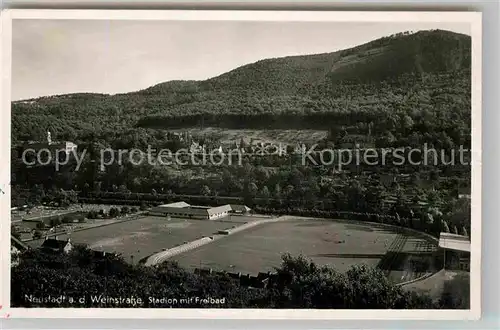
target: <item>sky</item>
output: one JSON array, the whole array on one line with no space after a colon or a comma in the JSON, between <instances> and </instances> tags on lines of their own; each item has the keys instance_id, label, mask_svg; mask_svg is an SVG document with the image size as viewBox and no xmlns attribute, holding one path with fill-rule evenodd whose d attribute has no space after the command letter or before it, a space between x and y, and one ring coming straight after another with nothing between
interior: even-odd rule
<instances>
[{"instance_id":1,"label":"sky","mask_svg":"<svg viewBox=\"0 0 500 330\"><path fill-rule=\"evenodd\" d=\"M243 65L267 58L330 52L348 48L399 32L435 29L442 29L470 35L469 25L457 23L377 23L301 22L199 21L41 20L40 20L13 20L12 37L12 101L44 96L80 92L89 92L113 94L140 90L162 82L173 80L202 80L214 77Z\"/></svg>"}]
</instances>

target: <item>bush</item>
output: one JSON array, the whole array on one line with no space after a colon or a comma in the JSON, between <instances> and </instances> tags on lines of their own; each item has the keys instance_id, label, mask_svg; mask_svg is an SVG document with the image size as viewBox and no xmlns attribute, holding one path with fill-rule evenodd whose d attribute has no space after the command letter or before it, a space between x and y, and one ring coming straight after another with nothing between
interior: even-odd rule
<instances>
[{"instance_id":1,"label":"bush","mask_svg":"<svg viewBox=\"0 0 500 330\"><path fill-rule=\"evenodd\" d=\"M120 213L120 212L117 208L113 207L111 208L110 208L109 212L109 216L112 218L117 217Z\"/></svg>"},{"instance_id":2,"label":"bush","mask_svg":"<svg viewBox=\"0 0 500 330\"><path fill-rule=\"evenodd\" d=\"M130 211L129 207L127 206L123 206L121 209L121 214L128 214Z\"/></svg>"},{"instance_id":3,"label":"bush","mask_svg":"<svg viewBox=\"0 0 500 330\"><path fill-rule=\"evenodd\" d=\"M89 211L87 214L87 218L90 219L96 219L96 215L95 211Z\"/></svg>"},{"instance_id":4,"label":"bush","mask_svg":"<svg viewBox=\"0 0 500 330\"><path fill-rule=\"evenodd\" d=\"M73 220L70 216L66 215L64 217L63 215L62 222L62 223L66 224L74 222L73 221Z\"/></svg>"},{"instance_id":5,"label":"bush","mask_svg":"<svg viewBox=\"0 0 500 330\"><path fill-rule=\"evenodd\" d=\"M444 283L443 291L441 296L439 302L441 308L450 309L470 309L470 276L467 272L467 274L457 274L453 279L448 281Z\"/></svg>"},{"instance_id":6,"label":"bush","mask_svg":"<svg viewBox=\"0 0 500 330\"><path fill-rule=\"evenodd\" d=\"M46 254L36 250L32 250L20 256L20 263L12 271L12 306L17 307L75 307L67 304L63 306L45 302L33 304L24 298L26 294L35 294L39 296L58 296L69 290L79 296L86 296L90 290L94 292L104 292L113 296L136 296L147 302L147 297L153 292L161 296L174 295L197 295L201 292L211 292L214 296L225 297L227 303L224 308L340 308L357 309L367 308L418 309L433 307L428 297L407 292L391 283L379 270L361 266L354 267L345 274L328 267L321 267L302 257L285 256L281 265L274 274L270 274L267 287L253 287L249 277L233 280L225 274L217 273L208 274L192 273L180 267L177 263L165 262L154 268L127 264L122 257L110 256L97 259L89 249L76 247L70 254ZM116 305L106 304L95 305L88 301L83 307L116 307ZM213 307L213 305L201 305L196 303L179 307ZM142 307L176 307L170 305L152 306L147 304Z\"/></svg>"},{"instance_id":7,"label":"bush","mask_svg":"<svg viewBox=\"0 0 500 330\"><path fill-rule=\"evenodd\" d=\"M138 211L139 210L135 207L132 207L130 211L132 213L137 213Z\"/></svg>"}]
</instances>

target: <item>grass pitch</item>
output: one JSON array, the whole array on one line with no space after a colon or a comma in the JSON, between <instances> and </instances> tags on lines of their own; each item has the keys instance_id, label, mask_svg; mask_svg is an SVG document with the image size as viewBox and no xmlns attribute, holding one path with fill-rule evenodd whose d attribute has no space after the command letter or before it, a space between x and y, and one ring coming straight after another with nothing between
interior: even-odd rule
<instances>
[{"instance_id":1,"label":"grass pitch","mask_svg":"<svg viewBox=\"0 0 500 330\"><path fill-rule=\"evenodd\" d=\"M346 222L319 220L294 219L287 221L264 224L230 236L199 248L174 257L182 266L190 268L210 268L232 272L255 274L261 271L273 271L275 267L280 265L282 254L287 253L294 255L302 255L321 265L327 265L343 272L357 264L364 264L375 267L383 263L389 270L393 267L396 273L390 278L396 282L404 281L413 275L405 273L404 269L399 269L402 260L394 260L395 264L391 264L391 258L387 258L388 252L407 254L418 251L420 247L428 243L425 239L397 232L387 227L368 224L355 224ZM399 251L390 251L396 248Z\"/></svg>"}]
</instances>

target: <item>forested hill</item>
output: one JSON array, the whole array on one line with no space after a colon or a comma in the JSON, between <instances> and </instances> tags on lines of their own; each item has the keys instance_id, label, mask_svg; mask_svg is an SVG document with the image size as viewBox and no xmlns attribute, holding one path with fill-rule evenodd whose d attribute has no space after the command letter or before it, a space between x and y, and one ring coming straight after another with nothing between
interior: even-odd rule
<instances>
[{"instance_id":1,"label":"forested hill","mask_svg":"<svg viewBox=\"0 0 500 330\"><path fill-rule=\"evenodd\" d=\"M107 130L112 131L131 127L156 128L205 126L216 126L232 128L307 128L330 129L334 127L356 125L360 128L371 123L375 130L374 134L411 134L412 130L434 134L446 134L455 142L470 136L470 89L471 41L469 36L440 30L403 33L379 39L350 49L323 54L267 59L243 66L214 78L203 81L172 81L156 85L141 91L115 95L95 94L71 94L14 102L12 107L13 141L42 138L48 128L60 137L70 138L89 132L100 134ZM403 125L406 132L398 132Z\"/></svg>"}]
</instances>

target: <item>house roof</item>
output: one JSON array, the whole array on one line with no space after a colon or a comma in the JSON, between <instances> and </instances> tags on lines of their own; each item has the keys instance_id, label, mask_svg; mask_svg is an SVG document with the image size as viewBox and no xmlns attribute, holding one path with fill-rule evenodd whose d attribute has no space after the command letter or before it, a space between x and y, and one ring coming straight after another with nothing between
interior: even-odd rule
<instances>
[{"instance_id":1,"label":"house roof","mask_svg":"<svg viewBox=\"0 0 500 330\"><path fill-rule=\"evenodd\" d=\"M470 241L469 237L455 234L441 232L439 242L439 247L447 250L451 250L465 252L470 252Z\"/></svg>"},{"instance_id":2,"label":"house roof","mask_svg":"<svg viewBox=\"0 0 500 330\"><path fill-rule=\"evenodd\" d=\"M69 240L61 240L50 238L46 238L42 244L42 248L46 248L62 250L69 242Z\"/></svg>"},{"instance_id":3,"label":"house roof","mask_svg":"<svg viewBox=\"0 0 500 330\"><path fill-rule=\"evenodd\" d=\"M20 251L25 251L29 249L29 247L25 244L13 236L11 236L11 245L13 246Z\"/></svg>"},{"instance_id":4,"label":"house roof","mask_svg":"<svg viewBox=\"0 0 500 330\"><path fill-rule=\"evenodd\" d=\"M234 204L230 204L232 211L243 212L247 212L251 210L250 208L245 205Z\"/></svg>"},{"instance_id":5,"label":"house roof","mask_svg":"<svg viewBox=\"0 0 500 330\"><path fill-rule=\"evenodd\" d=\"M183 208L188 207L191 205L185 202L181 201L182 202L177 202L161 205L158 207L166 207Z\"/></svg>"}]
</instances>

